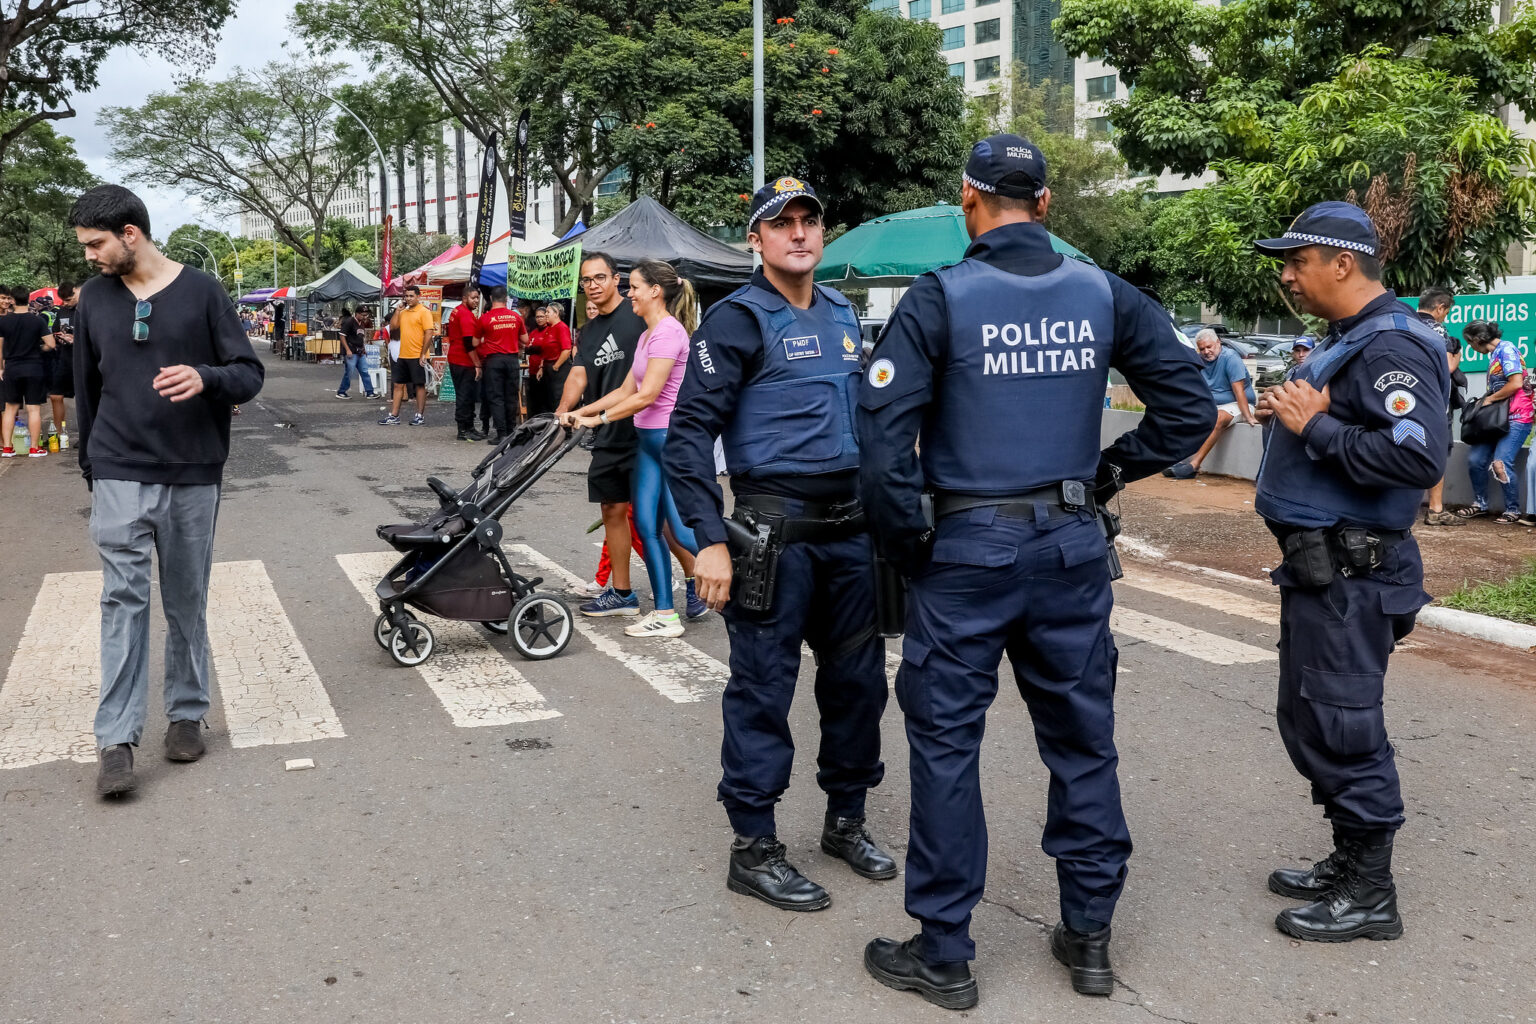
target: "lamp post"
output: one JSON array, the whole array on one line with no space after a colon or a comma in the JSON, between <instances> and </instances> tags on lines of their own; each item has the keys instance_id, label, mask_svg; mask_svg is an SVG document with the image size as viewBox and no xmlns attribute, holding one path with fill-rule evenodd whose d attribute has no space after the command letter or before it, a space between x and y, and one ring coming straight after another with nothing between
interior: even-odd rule
<instances>
[{"instance_id":1,"label":"lamp post","mask_svg":"<svg viewBox=\"0 0 1536 1024\"><path fill-rule=\"evenodd\" d=\"M361 117L340 100L331 95L313 87L308 87L315 93L333 103L350 116L363 130L374 147L380 163L380 196L381 200L380 223L387 214L388 204L388 186L387 163L384 152L375 135ZM384 293L388 286L388 281L382 279L382 274L379 301L381 319L384 306ZM379 252L378 228L375 224L375 252ZM382 252L380 255L381 269L383 261Z\"/></svg>"},{"instance_id":2,"label":"lamp post","mask_svg":"<svg viewBox=\"0 0 1536 1024\"><path fill-rule=\"evenodd\" d=\"M235 258L236 265L235 280L237 285L243 284L243 269L240 262L239 252L230 236L223 230L218 231L230 246Z\"/></svg>"},{"instance_id":3,"label":"lamp post","mask_svg":"<svg viewBox=\"0 0 1536 1024\"><path fill-rule=\"evenodd\" d=\"M764 154L765 88L764 57L764 23L763 0L753 0L752 6L753 28L753 147L752 151L753 195L762 188L765 182ZM760 255L754 250L753 255L754 265L760 264Z\"/></svg>"}]
</instances>

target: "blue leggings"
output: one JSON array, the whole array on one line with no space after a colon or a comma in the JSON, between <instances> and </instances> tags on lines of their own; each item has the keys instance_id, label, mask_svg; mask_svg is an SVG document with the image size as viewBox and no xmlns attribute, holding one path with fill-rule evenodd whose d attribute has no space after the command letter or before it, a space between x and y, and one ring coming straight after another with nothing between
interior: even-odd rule
<instances>
[{"instance_id":1,"label":"blue leggings","mask_svg":"<svg viewBox=\"0 0 1536 1024\"><path fill-rule=\"evenodd\" d=\"M662 516L671 526L673 534L681 545L696 555L698 548L693 532L683 524L666 481L662 452L667 433L666 428L636 428L639 439L638 457L635 471L633 508L638 532L644 547L644 559L653 593L655 610L664 612L673 610L671 555L661 533Z\"/></svg>"}]
</instances>

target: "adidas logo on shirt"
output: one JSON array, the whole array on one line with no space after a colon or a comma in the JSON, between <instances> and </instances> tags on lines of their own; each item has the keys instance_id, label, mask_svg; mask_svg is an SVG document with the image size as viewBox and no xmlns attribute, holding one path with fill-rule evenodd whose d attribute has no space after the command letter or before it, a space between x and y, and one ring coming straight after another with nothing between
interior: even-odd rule
<instances>
[{"instance_id":1,"label":"adidas logo on shirt","mask_svg":"<svg viewBox=\"0 0 1536 1024\"><path fill-rule=\"evenodd\" d=\"M619 361L625 359L625 354L616 341L612 334L610 334L593 357L592 362L595 367L601 367L615 361Z\"/></svg>"}]
</instances>

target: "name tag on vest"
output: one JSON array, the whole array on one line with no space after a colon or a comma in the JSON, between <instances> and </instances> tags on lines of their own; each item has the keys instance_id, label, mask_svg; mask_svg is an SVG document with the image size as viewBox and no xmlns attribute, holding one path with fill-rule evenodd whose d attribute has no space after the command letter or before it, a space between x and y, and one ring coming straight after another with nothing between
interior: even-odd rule
<instances>
[{"instance_id":1,"label":"name tag on vest","mask_svg":"<svg viewBox=\"0 0 1536 1024\"><path fill-rule=\"evenodd\" d=\"M786 351L786 358L791 360L805 358L812 358L821 356L818 335L803 337L785 338L784 343Z\"/></svg>"}]
</instances>

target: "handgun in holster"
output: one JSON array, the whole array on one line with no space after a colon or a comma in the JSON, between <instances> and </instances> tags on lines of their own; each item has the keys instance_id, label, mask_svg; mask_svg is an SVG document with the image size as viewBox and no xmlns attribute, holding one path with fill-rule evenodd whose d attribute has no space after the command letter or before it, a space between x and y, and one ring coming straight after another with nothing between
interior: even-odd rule
<instances>
[{"instance_id":1,"label":"handgun in holster","mask_svg":"<svg viewBox=\"0 0 1536 1024\"><path fill-rule=\"evenodd\" d=\"M773 524L756 520L749 512L737 508L724 521L732 563L733 579L732 598L742 610L764 612L771 608L775 589L778 559L782 549Z\"/></svg>"},{"instance_id":2,"label":"handgun in holster","mask_svg":"<svg viewBox=\"0 0 1536 1024\"><path fill-rule=\"evenodd\" d=\"M1106 559L1112 581L1123 579L1124 573L1114 540L1121 534L1121 517L1109 508L1109 503L1123 487L1122 474L1118 466L1105 463L1098 474L1092 493L1098 522L1107 546Z\"/></svg>"}]
</instances>

